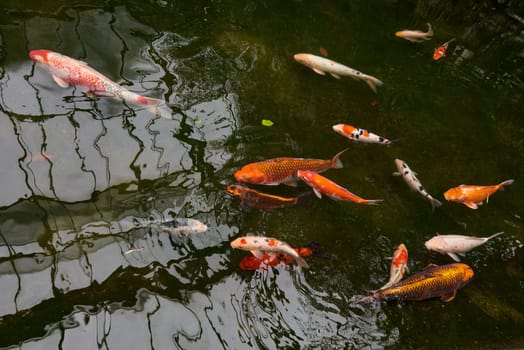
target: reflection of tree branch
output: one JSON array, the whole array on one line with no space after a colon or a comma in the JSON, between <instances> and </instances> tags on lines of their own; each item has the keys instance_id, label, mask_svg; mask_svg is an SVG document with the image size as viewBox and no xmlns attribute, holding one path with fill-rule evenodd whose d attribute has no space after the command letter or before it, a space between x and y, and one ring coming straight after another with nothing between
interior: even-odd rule
<instances>
[{"instance_id":1,"label":"reflection of tree branch","mask_svg":"<svg viewBox=\"0 0 524 350\"><path fill-rule=\"evenodd\" d=\"M0 232L0 236L8 250L10 258L11 265L15 274L17 278L17 289L13 302L16 312L18 312L17 299L21 292L21 278L18 272L15 263L15 259L12 257L16 254L15 252L5 238L1 231Z\"/></svg>"}]
</instances>

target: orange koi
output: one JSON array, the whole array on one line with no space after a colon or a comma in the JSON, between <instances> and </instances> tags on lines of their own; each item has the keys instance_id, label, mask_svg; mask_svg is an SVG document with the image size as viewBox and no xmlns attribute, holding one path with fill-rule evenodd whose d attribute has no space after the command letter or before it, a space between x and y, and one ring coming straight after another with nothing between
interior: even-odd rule
<instances>
[{"instance_id":1,"label":"orange koi","mask_svg":"<svg viewBox=\"0 0 524 350\"><path fill-rule=\"evenodd\" d=\"M336 154L331 160L295 158L282 157L270 159L245 165L234 173L234 176L237 181L253 184L276 185L283 183L289 186L297 186L297 170L312 170L318 172L322 172L332 168L341 168L344 166L338 157L348 149L346 149Z\"/></svg>"},{"instance_id":2,"label":"orange koi","mask_svg":"<svg viewBox=\"0 0 524 350\"><path fill-rule=\"evenodd\" d=\"M264 253L262 258L260 259L252 255L247 256L242 259L240 263L240 269L245 270L252 270L265 269L268 267L274 267L280 265L287 265L293 263L293 258L289 255L282 253L274 254L270 254ZM318 243L314 242L305 247L293 248L299 256L304 257L309 257L313 255L317 255L317 249Z\"/></svg>"},{"instance_id":3,"label":"orange koi","mask_svg":"<svg viewBox=\"0 0 524 350\"><path fill-rule=\"evenodd\" d=\"M354 194L345 188L326 178L312 171L306 170L304 171L300 170L296 173L298 177L312 188L317 197L321 198L323 194L335 200L343 200L361 204L373 205L382 203L383 199L369 200L360 197Z\"/></svg>"},{"instance_id":4,"label":"orange koi","mask_svg":"<svg viewBox=\"0 0 524 350\"><path fill-rule=\"evenodd\" d=\"M227 194L240 199L241 205L245 205L254 207L265 210L270 210L278 208L282 208L292 206L298 204L310 196L311 192L307 192L295 197L284 197L270 194L254 190L244 186L238 185L228 185L225 191Z\"/></svg>"},{"instance_id":5,"label":"orange koi","mask_svg":"<svg viewBox=\"0 0 524 350\"><path fill-rule=\"evenodd\" d=\"M449 201L461 203L467 206L472 209L477 209L479 205L483 204L484 201L488 202L489 196L493 194L499 190L503 190L504 187L512 184L515 180L511 179L502 182L497 185L482 186L470 185L461 185L457 187L447 190L444 194L445 199Z\"/></svg>"},{"instance_id":6,"label":"orange koi","mask_svg":"<svg viewBox=\"0 0 524 350\"><path fill-rule=\"evenodd\" d=\"M456 40L456 38L454 38L444 43L434 50L433 56L433 60L437 61L438 60L445 56L449 45L452 42Z\"/></svg>"}]
</instances>

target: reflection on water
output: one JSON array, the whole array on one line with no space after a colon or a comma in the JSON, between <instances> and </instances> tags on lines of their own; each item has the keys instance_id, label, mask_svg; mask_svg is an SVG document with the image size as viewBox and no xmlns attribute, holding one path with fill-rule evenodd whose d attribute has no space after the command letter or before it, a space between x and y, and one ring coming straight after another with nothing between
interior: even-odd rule
<instances>
[{"instance_id":1,"label":"reflection on water","mask_svg":"<svg viewBox=\"0 0 524 350\"><path fill-rule=\"evenodd\" d=\"M367 1L321 3L302 1L280 3L223 1L204 3L166 1L22 4L7 0L0 16L0 248L0 346L16 349L96 348L207 349L309 349L456 348L471 345L495 348L502 338L519 345L524 316L521 294L524 283L521 219L522 131L521 122L523 35L521 5L511 1L494 4ZM347 140L332 134L331 124L350 123L399 139L392 147L379 148L352 144L342 158L345 167L328 175L357 193L375 193L386 200L379 208L363 208L323 199L309 201L307 205L268 212L242 210L238 203L224 196L223 189L233 182L233 171L247 162L279 156L327 158L348 146ZM401 241L410 251L410 270L417 271L430 263L447 264L447 257L426 252L422 243L437 232L478 235L505 230L504 237L468 254L467 259L477 278L450 303L378 303L363 307L353 302L387 280L389 262L384 260ZM33 64L27 55L31 49L50 49L81 60L131 91L167 101L173 113L172 120L155 118L151 113L105 97L90 100L78 88L58 88L48 73ZM318 240L325 258L311 258L309 270L298 270L295 265L252 273L237 268L245 252L231 251L229 243L234 236L254 233L276 236L295 246ZM397 156L419 170L429 192L437 194L464 181L489 183L513 177L517 182L477 211L446 203L435 212L391 176ZM292 61L294 52L317 53L322 47L330 57L380 77L386 83L376 96L358 83L320 77ZM194 218L208 225L207 232L184 235L169 234L150 224L175 218ZM429 20L435 28L434 40L418 45L395 39L393 32L405 27L418 27ZM437 64L430 59L435 46L457 36L456 46ZM270 189L280 195L297 195L295 189L280 186ZM273 127L261 126L261 119L272 119Z\"/></svg>"}]
</instances>

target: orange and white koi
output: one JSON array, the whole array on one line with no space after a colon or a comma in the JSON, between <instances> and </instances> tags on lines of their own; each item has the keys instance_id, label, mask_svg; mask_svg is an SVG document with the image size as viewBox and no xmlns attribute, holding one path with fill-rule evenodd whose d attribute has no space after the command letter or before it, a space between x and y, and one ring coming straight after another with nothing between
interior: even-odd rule
<instances>
[{"instance_id":1,"label":"orange and white koi","mask_svg":"<svg viewBox=\"0 0 524 350\"><path fill-rule=\"evenodd\" d=\"M318 198L321 198L323 194L333 199L348 201L360 204L375 205L382 203L383 199L370 200L362 198L354 194L345 188L328 179L321 175L320 175L313 171L305 170L306 171L299 170L297 173L298 178L303 181L311 187Z\"/></svg>"},{"instance_id":2,"label":"orange and white koi","mask_svg":"<svg viewBox=\"0 0 524 350\"><path fill-rule=\"evenodd\" d=\"M376 143L385 144L389 145L393 142L388 139L368 131L364 129L357 128L353 126L345 124L337 124L332 127L334 131L356 142L371 143Z\"/></svg>"},{"instance_id":3,"label":"orange and white koi","mask_svg":"<svg viewBox=\"0 0 524 350\"><path fill-rule=\"evenodd\" d=\"M269 267L274 267L280 265L284 266L290 264L294 261L294 258L289 255L282 253L274 254L270 254L264 253L262 260L252 255L247 256L242 259L239 265L240 269L245 270L254 270L265 269ZM313 242L305 247L293 248L299 256L304 257L309 257L313 255L317 255L318 244L317 242Z\"/></svg>"},{"instance_id":4,"label":"orange and white koi","mask_svg":"<svg viewBox=\"0 0 524 350\"><path fill-rule=\"evenodd\" d=\"M434 58L432 59L436 61L442 58L446 55L447 50L450 43L456 40L456 38L453 38L439 46L438 48L434 49L433 57Z\"/></svg>"},{"instance_id":5,"label":"orange and white koi","mask_svg":"<svg viewBox=\"0 0 524 350\"><path fill-rule=\"evenodd\" d=\"M339 158L341 154L347 150L346 149L336 154L331 160L280 157L257 162L251 163L244 166L235 172L234 176L237 181L253 184L276 185L283 183L289 186L297 186L297 170L312 170L318 172L322 172L332 168L342 168L343 165Z\"/></svg>"},{"instance_id":6,"label":"orange and white koi","mask_svg":"<svg viewBox=\"0 0 524 350\"><path fill-rule=\"evenodd\" d=\"M465 256L465 253L487 242L487 241L504 233L505 232L499 232L488 237L477 237L458 235L438 235L425 242L425 247L429 250L438 252L442 254L446 254L459 263L460 259L457 255Z\"/></svg>"},{"instance_id":7,"label":"orange and white koi","mask_svg":"<svg viewBox=\"0 0 524 350\"><path fill-rule=\"evenodd\" d=\"M83 87L85 89L88 96L111 96L133 105L142 106L152 110L156 114L170 119L170 113L164 101L153 98L141 96L126 89L89 66L84 62L50 50L33 50L28 54L32 60L50 73L54 81L62 88L66 88L72 85Z\"/></svg>"},{"instance_id":8,"label":"orange and white koi","mask_svg":"<svg viewBox=\"0 0 524 350\"><path fill-rule=\"evenodd\" d=\"M480 186L472 185L461 185L457 187L447 190L444 194L445 199L449 201L461 203L467 206L472 209L477 209L479 205L483 204L484 201L488 202L490 196L496 192L503 189L506 186L510 185L515 181L512 179L501 182L501 183L497 185Z\"/></svg>"},{"instance_id":9,"label":"orange and white koi","mask_svg":"<svg viewBox=\"0 0 524 350\"><path fill-rule=\"evenodd\" d=\"M425 40L430 40L433 36L433 31L432 27L430 23L427 23L428 28L428 32L423 32L419 30L407 30L397 31L395 34L397 37L405 39L412 42L416 42L419 43L424 41Z\"/></svg>"},{"instance_id":10,"label":"orange and white koi","mask_svg":"<svg viewBox=\"0 0 524 350\"><path fill-rule=\"evenodd\" d=\"M239 249L251 252L257 259L264 259L264 253L282 253L291 256L299 266L308 268L307 262L290 246L286 243L275 238L255 236L244 236L233 240L230 244L233 249Z\"/></svg>"},{"instance_id":11,"label":"orange and white koi","mask_svg":"<svg viewBox=\"0 0 524 350\"><path fill-rule=\"evenodd\" d=\"M406 247L402 242L394 252L390 268L390 277L388 282L378 290L386 289L394 285L403 279L405 272L409 270L407 265L408 261L408 252Z\"/></svg>"},{"instance_id":12,"label":"orange and white koi","mask_svg":"<svg viewBox=\"0 0 524 350\"><path fill-rule=\"evenodd\" d=\"M415 172L413 172L405 162L399 159L395 159L395 164L399 172L394 172L392 175L401 176L411 189L421 194L425 198L429 201L433 208L442 206L442 203L438 200L431 196L420 182L416 176Z\"/></svg>"},{"instance_id":13,"label":"orange and white koi","mask_svg":"<svg viewBox=\"0 0 524 350\"><path fill-rule=\"evenodd\" d=\"M322 75L328 73L335 78L339 80L341 76L348 76L356 80L362 80L376 93L378 87L383 85L383 82L373 76L365 74L359 71L327 58L305 53L299 53L294 55L294 60L312 69L316 73Z\"/></svg>"}]
</instances>

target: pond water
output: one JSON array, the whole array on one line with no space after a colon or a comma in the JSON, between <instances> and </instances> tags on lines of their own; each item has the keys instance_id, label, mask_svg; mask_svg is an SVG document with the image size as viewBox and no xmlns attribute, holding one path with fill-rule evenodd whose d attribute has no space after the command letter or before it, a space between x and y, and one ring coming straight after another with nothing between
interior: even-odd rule
<instances>
[{"instance_id":1,"label":"pond water","mask_svg":"<svg viewBox=\"0 0 524 350\"><path fill-rule=\"evenodd\" d=\"M367 1L112 1L3 1L0 7L0 325L0 348L19 349L410 349L518 348L524 346L524 256L521 208L524 204L524 97L524 7L517 1L479 2ZM342 169L329 170L324 175L363 197L385 199L378 207L312 197L302 205L269 211L247 208L223 192L227 185L236 183L232 173L247 163L281 156L328 159L345 148ZM487 236L500 231L505 233L467 254L462 261L472 267L476 276L449 304L436 299L419 302L379 302L356 306L355 301L388 281L390 261L386 259L401 242L408 247L411 274L430 264L451 264L450 257L426 250L424 242L438 233ZM59 88L47 72L32 62L27 54L33 49L49 49L83 61L131 91L168 102L173 119L156 118L149 110L133 107L107 97L87 98L79 87ZM316 240L323 256L307 258L309 270L290 265L259 271L242 271L238 263L250 253L231 249L229 242L240 235L274 236L298 248ZM383 80L376 95L362 81L318 75L293 60L295 52L320 54ZM508 179L516 181L476 210L443 199L443 192L461 184L492 185ZM394 175L394 158L406 161L430 193L445 203L437 210ZM332 131L332 124L349 123L395 140L391 146L354 143ZM207 225L208 231L189 235L169 234L147 224L148 220L166 220L173 217L198 219ZM429 21L434 29L433 39L416 44L394 36L399 29L426 29ZM282 196L292 196L310 190L304 183L299 188L251 186L259 190ZM444 59L433 61L433 49L455 37ZM264 118L273 121L272 127L261 124Z\"/></svg>"}]
</instances>

